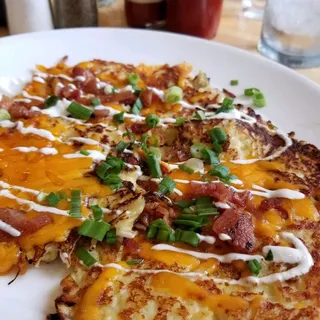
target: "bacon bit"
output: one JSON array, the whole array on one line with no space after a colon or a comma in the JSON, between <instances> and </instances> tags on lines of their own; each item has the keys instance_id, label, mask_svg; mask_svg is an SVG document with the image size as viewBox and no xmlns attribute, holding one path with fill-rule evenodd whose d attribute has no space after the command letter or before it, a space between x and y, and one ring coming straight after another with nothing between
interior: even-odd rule
<instances>
[{"instance_id":1,"label":"bacon bit","mask_svg":"<svg viewBox=\"0 0 320 320\"><path fill-rule=\"evenodd\" d=\"M119 157L120 155L123 160L123 161L132 165L141 165L140 161L132 154L128 153L123 153L119 152L118 155Z\"/></svg>"},{"instance_id":2,"label":"bacon bit","mask_svg":"<svg viewBox=\"0 0 320 320\"><path fill-rule=\"evenodd\" d=\"M256 240L254 233L254 228L251 216L238 209L227 209L213 224L212 230L218 235L222 233L227 235L232 238L228 242L236 248L240 252L250 252L253 250Z\"/></svg>"},{"instance_id":3,"label":"bacon bit","mask_svg":"<svg viewBox=\"0 0 320 320\"><path fill-rule=\"evenodd\" d=\"M144 123L135 123L131 125L130 128L131 131L136 134L141 134L145 133L151 129Z\"/></svg>"},{"instance_id":4,"label":"bacon bit","mask_svg":"<svg viewBox=\"0 0 320 320\"><path fill-rule=\"evenodd\" d=\"M26 218L24 212L15 209L7 208L0 208L0 219L14 228L20 231L22 235L32 234L46 225L47 225L53 222L50 216L46 214L40 215L38 217L31 219ZM0 241L7 241L16 238L3 231L0 231Z\"/></svg>"},{"instance_id":5,"label":"bacon bit","mask_svg":"<svg viewBox=\"0 0 320 320\"><path fill-rule=\"evenodd\" d=\"M105 118L109 118L110 114L110 111L106 109L101 109L103 110L95 110L94 113L95 119L100 119L98 120Z\"/></svg>"},{"instance_id":6,"label":"bacon bit","mask_svg":"<svg viewBox=\"0 0 320 320\"><path fill-rule=\"evenodd\" d=\"M85 80L83 81L75 81L76 84L78 88L82 89L85 93L89 93L96 94L98 90L98 85L97 87L98 82L95 76L90 70L81 68L82 67L77 66L73 68L72 72L72 76L74 77L81 76L85 78Z\"/></svg>"},{"instance_id":7,"label":"bacon bit","mask_svg":"<svg viewBox=\"0 0 320 320\"><path fill-rule=\"evenodd\" d=\"M2 109L9 110L9 109L13 103L13 100L8 97L4 95L3 95L1 100L0 98L0 109Z\"/></svg>"},{"instance_id":8,"label":"bacon bit","mask_svg":"<svg viewBox=\"0 0 320 320\"><path fill-rule=\"evenodd\" d=\"M129 239L125 238L123 241L124 248L125 252L131 255L138 255L141 250L142 249L140 245L137 241L133 239Z\"/></svg>"},{"instance_id":9,"label":"bacon bit","mask_svg":"<svg viewBox=\"0 0 320 320\"><path fill-rule=\"evenodd\" d=\"M152 91L153 90L147 89L143 91L142 91L140 95L140 98L142 102L144 107L147 108L151 107L153 103L160 103L162 102L159 96Z\"/></svg>"},{"instance_id":10,"label":"bacon bit","mask_svg":"<svg viewBox=\"0 0 320 320\"><path fill-rule=\"evenodd\" d=\"M110 102L120 103L124 104L129 105L133 104L136 100L137 98L135 94L130 91L125 91L117 93L116 93L110 97Z\"/></svg>"},{"instance_id":11,"label":"bacon bit","mask_svg":"<svg viewBox=\"0 0 320 320\"><path fill-rule=\"evenodd\" d=\"M263 212L267 211L270 209L274 209L278 211L283 219L288 219L289 216L287 211L283 208L283 200L280 198L272 198L268 199L264 199L261 203L259 209Z\"/></svg>"},{"instance_id":12,"label":"bacon bit","mask_svg":"<svg viewBox=\"0 0 320 320\"><path fill-rule=\"evenodd\" d=\"M65 87L61 89L59 96L63 98L65 98L69 100L74 100L79 101L81 98L81 91L78 89L74 89L68 86L65 86Z\"/></svg>"},{"instance_id":13,"label":"bacon bit","mask_svg":"<svg viewBox=\"0 0 320 320\"><path fill-rule=\"evenodd\" d=\"M11 116L16 119L23 118L21 119L26 119L31 118L40 113L38 112L29 110L27 107L16 102L14 102L9 108L9 110L8 110Z\"/></svg>"},{"instance_id":14,"label":"bacon bit","mask_svg":"<svg viewBox=\"0 0 320 320\"><path fill-rule=\"evenodd\" d=\"M223 92L229 97L234 99L235 97L236 99L236 95L229 91L225 89L223 89Z\"/></svg>"}]
</instances>

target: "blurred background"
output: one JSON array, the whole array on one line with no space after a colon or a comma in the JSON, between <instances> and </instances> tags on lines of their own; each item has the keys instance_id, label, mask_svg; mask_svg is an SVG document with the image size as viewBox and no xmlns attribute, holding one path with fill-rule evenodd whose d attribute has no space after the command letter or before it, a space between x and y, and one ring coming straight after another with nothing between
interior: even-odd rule
<instances>
[{"instance_id":1,"label":"blurred background","mask_svg":"<svg viewBox=\"0 0 320 320\"><path fill-rule=\"evenodd\" d=\"M320 0L152 0L0 0L0 36L60 28L83 27L103 27L142 28L172 32L194 36L227 44L259 54L292 68L303 70L298 71L320 83L320 72L315 68L320 66Z\"/></svg>"}]
</instances>

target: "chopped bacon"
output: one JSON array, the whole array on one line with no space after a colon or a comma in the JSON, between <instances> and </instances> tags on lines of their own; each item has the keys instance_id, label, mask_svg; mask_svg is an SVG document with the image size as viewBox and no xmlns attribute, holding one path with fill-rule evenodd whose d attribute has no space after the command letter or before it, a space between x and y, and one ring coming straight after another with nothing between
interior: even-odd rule
<instances>
[{"instance_id":1,"label":"chopped bacon","mask_svg":"<svg viewBox=\"0 0 320 320\"><path fill-rule=\"evenodd\" d=\"M78 81L76 80L75 82L78 88L81 88L84 92L89 93L96 94L98 90L98 82L95 76L90 70L81 68L82 67L77 66L73 68L72 75L74 77L80 76L85 78L85 80L83 81Z\"/></svg>"},{"instance_id":2,"label":"chopped bacon","mask_svg":"<svg viewBox=\"0 0 320 320\"><path fill-rule=\"evenodd\" d=\"M236 248L240 252L249 252L253 250L256 240L254 233L254 227L251 216L238 209L226 209L223 213L213 224L212 230L218 235L222 233L227 235L232 239L227 241Z\"/></svg>"},{"instance_id":3,"label":"chopped bacon","mask_svg":"<svg viewBox=\"0 0 320 320\"><path fill-rule=\"evenodd\" d=\"M147 124L143 123L135 123L130 126L131 131L136 134L141 134L145 133L150 130L150 129Z\"/></svg>"},{"instance_id":4,"label":"chopped bacon","mask_svg":"<svg viewBox=\"0 0 320 320\"><path fill-rule=\"evenodd\" d=\"M125 238L123 241L124 248L126 252L127 253L133 255L137 255L141 251L141 247L139 243L135 240L133 239L129 239Z\"/></svg>"},{"instance_id":5,"label":"chopped bacon","mask_svg":"<svg viewBox=\"0 0 320 320\"><path fill-rule=\"evenodd\" d=\"M228 96L233 99L236 98L236 95L229 91L225 89L223 89L223 92Z\"/></svg>"},{"instance_id":6,"label":"chopped bacon","mask_svg":"<svg viewBox=\"0 0 320 320\"><path fill-rule=\"evenodd\" d=\"M110 111L106 109L101 109L103 110L95 110L94 113L95 119L98 119L109 118L110 114Z\"/></svg>"},{"instance_id":7,"label":"chopped bacon","mask_svg":"<svg viewBox=\"0 0 320 320\"><path fill-rule=\"evenodd\" d=\"M14 228L21 232L22 235L31 234L35 232L40 229L46 225L52 223L52 220L50 216L46 214L40 215L38 217L31 219L26 218L24 212L15 209L7 208L0 208L0 220L10 225ZM3 231L0 231L0 241L4 241L11 240L14 238L9 234Z\"/></svg>"},{"instance_id":8,"label":"chopped bacon","mask_svg":"<svg viewBox=\"0 0 320 320\"><path fill-rule=\"evenodd\" d=\"M283 219L287 219L288 217L288 213L283 207L283 200L280 198L272 198L268 199L264 199L261 203L259 209L264 212L269 210L270 209L274 209L278 211Z\"/></svg>"},{"instance_id":9,"label":"chopped bacon","mask_svg":"<svg viewBox=\"0 0 320 320\"><path fill-rule=\"evenodd\" d=\"M135 94L130 91L125 91L117 93L111 96L110 101L110 102L121 103L126 105L130 105L134 103L135 102L137 98Z\"/></svg>"},{"instance_id":10,"label":"chopped bacon","mask_svg":"<svg viewBox=\"0 0 320 320\"><path fill-rule=\"evenodd\" d=\"M9 109L13 103L13 100L8 97L4 95L2 96L2 100L0 96L0 109L2 109L9 110Z\"/></svg>"},{"instance_id":11,"label":"chopped bacon","mask_svg":"<svg viewBox=\"0 0 320 320\"><path fill-rule=\"evenodd\" d=\"M142 91L140 95L140 98L144 107L146 108L150 107L153 103L161 103L161 98L155 93L151 90L149 89L145 89L147 90Z\"/></svg>"},{"instance_id":12,"label":"chopped bacon","mask_svg":"<svg viewBox=\"0 0 320 320\"><path fill-rule=\"evenodd\" d=\"M122 153L120 151L118 156L120 155L124 162L128 163L132 165L138 165L142 164L140 162L133 154L125 152L126 153Z\"/></svg>"},{"instance_id":13,"label":"chopped bacon","mask_svg":"<svg viewBox=\"0 0 320 320\"><path fill-rule=\"evenodd\" d=\"M26 119L31 118L40 113L36 111L32 111L23 105L19 104L21 103L14 102L9 108L9 112L13 118L17 119L21 118Z\"/></svg>"},{"instance_id":14,"label":"chopped bacon","mask_svg":"<svg viewBox=\"0 0 320 320\"><path fill-rule=\"evenodd\" d=\"M245 207L250 199L251 195L250 192L237 193L222 183L213 183L201 184L191 183L190 191L187 196L188 198L192 199L203 196L208 196L213 197L216 201L223 202L229 202L234 204L239 207Z\"/></svg>"},{"instance_id":15,"label":"chopped bacon","mask_svg":"<svg viewBox=\"0 0 320 320\"><path fill-rule=\"evenodd\" d=\"M160 218L164 220L167 224L171 225L171 220L177 217L177 214L171 206L164 201L160 199L156 196L154 195L150 195L152 196L147 196L146 200L147 200L144 210L140 216L138 222L145 226L149 226L150 223L155 220Z\"/></svg>"},{"instance_id":16,"label":"chopped bacon","mask_svg":"<svg viewBox=\"0 0 320 320\"><path fill-rule=\"evenodd\" d=\"M69 100L74 100L79 101L81 97L81 91L78 89L74 89L69 86L66 86L62 88L59 95L60 97L65 98Z\"/></svg>"}]
</instances>

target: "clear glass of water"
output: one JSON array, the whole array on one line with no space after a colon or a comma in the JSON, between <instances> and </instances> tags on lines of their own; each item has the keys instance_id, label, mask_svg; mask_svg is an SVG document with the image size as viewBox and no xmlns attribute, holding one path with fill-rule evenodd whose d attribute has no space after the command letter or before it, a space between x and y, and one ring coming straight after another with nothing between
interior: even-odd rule
<instances>
[{"instance_id":1,"label":"clear glass of water","mask_svg":"<svg viewBox=\"0 0 320 320\"><path fill-rule=\"evenodd\" d=\"M260 40L258 45L258 49L262 54L271 59L293 68L308 68L320 66L320 0L268 0L267 4L265 8L263 26Z\"/></svg>"},{"instance_id":2,"label":"clear glass of water","mask_svg":"<svg viewBox=\"0 0 320 320\"><path fill-rule=\"evenodd\" d=\"M265 0L242 0L242 7L244 16L251 19L257 19L261 20L263 17L263 13L265 4ZM282 0L278 0L280 1Z\"/></svg>"}]
</instances>

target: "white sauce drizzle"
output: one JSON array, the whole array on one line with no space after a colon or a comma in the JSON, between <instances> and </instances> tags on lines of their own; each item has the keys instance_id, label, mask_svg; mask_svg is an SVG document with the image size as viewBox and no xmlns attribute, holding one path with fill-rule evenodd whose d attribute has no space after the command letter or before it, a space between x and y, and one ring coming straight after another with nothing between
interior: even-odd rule
<instances>
[{"instance_id":1,"label":"white sauce drizzle","mask_svg":"<svg viewBox=\"0 0 320 320\"><path fill-rule=\"evenodd\" d=\"M205 236L198 234L197 235L200 241L202 241L210 244L214 244L216 240L216 238L212 236Z\"/></svg>"},{"instance_id":2,"label":"white sauce drizzle","mask_svg":"<svg viewBox=\"0 0 320 320\"><path fill-rule=\"evenodd\" d=\"M232 239L229 235L222 233L219 234L219 238L221 241L225 241L232 240Z\"/></svg>"},{"instance_id":3,"label":"white sauce drizzle","mask_svg":"<svg viewBox=\"0 0 320 320\"><path fill-rule=\"evenodd\" d=\"M0 180L0 187L2 187L4 189L13 189L18 190L24 192L30 193L36 195L40 194L39 193L39 191L34 189L27 188L19 186L11 185L5 182Z\"/></svg>"},{"instance_id":4,"label":"white sauce drizzle","mask_svg":"<svg viewBox=\"0 0 320 320\"><path fill-rule=\"evenodd\" d=\"M22 95L26 98L36 100L43 102L46 100L43 98L42 97L29 95L26 91L22 91Z\"/></svg>"},{"instance_id":5,"label":"white sauce drizzle","mask_svg":"<svg viewBox=\"0 0 320 320\"><path fill-rule=\"evenodd\" d=\"M34 76L33 79L33 81L41 83L45 83L45 81L42 77L36 76Z\"/></svg>"},{"instance_id":6,"label":"white sauce drizzle","mask_svg":"<svg viewBox=\"0 0 320 320\"><path fill-rule=\"evenodd\" d=\"M48 147L40 148L40 149L36 147L14 147L16 148L12 148L12 150L15 150L26 153L31 152L38 152L42 153L46 155L54 155L58 154L58 153L57 149L53 148L46 148Z\"/></svg>"},{"instance_id":7,"label":"white sauce drizzle","mask_svg":"<svg viewBox=\"0 0 320 320\"><path fill-rule=\"evenodd\" d=\"M16 102L18 102L31 103L32 101L32 100L24 98L18 98L13 100Z\"/></svg>"},{"instance_id":8,"label":"white sauce drizzle","mask_svg":"<svg viewBox=\"0 0 320 320\"><path fill-rule=\"evenodd\" d=\"M16 126L16 123L9 120L4 120L0 121L0 127L7 128L12 128Z\"/></svg>"},{"instance_id":9,"label":"white sauce drizzle","mask_svg":"<svg viewBox=\"0 0 320 320\"><path fill-rule=\"evenodd\" d=\"M15 200L20 204L25 204L29 205L30 209L38 212L47 212L51 213L65 216L69 216L68 211L64 210L61 210L53 207L43 206L36 203L35 202L17 197L9 192L8 190L1 190L0 192L0 196ZM82 220L84 219L83 217Z\"/></svg>"},{"instance_id":10,"label":"white sauce drizzle","mask_svg":"<svg viewBox=\"0 0 320 320\"><path fill-rule=\"evenodd\" d=\"M22 233L18 230L14 228L9 224L5 223L4 221L0 220L0 230L1 230L9 234L14 237L19 237L21 234Z\"/></svg>"},{"instance_id":11,"label":"white sauce drizzle","mask_svg":"<svg viewBox=\"0 0 320 320\"><path fill-rule=\"evenodd\" d=\"M5 150L1 148L0 147L0 152L3 152Z\"/></svg>"},{"instance_id":12,"label":"white sauce drizzle","mask_svg":"<svg viewBox=\"0 0 320 320\"><path fill-rule=\"evenodd\" d=\"M73 79L76 81L84 82L86 79L84 76L77 76Z\"/></svg>"},{"instance_id":13,"label":"white sauce drizzle","mask_svg":"<svg viewBox=\"0 0 320 320\"><path fill-rule=\"evenodd\" d=\"M97 141L89 138L77 137L73 137L69 138L69 141L75 141L89 145L97 145L101 144Z\"/></svg>"},{"instance_id":14,"label":"white sauce drizzle","mask_svg":"<svg viewBox=\"0 0 320 320\"><path fill-rule=\"evenodd\" d=\"M227 209L231 208L228 204L220 202L214 202L215 206L222 209Z\"/></svg>"},{"instance_id":15,"label":"white sauce drizzle","mask_svg":"<svg viewBox=\"0 0 320 320\"><path fill-rule=\"evenodd\" d=\"M17 124L16 129L19 131L23 134L32 134L40 136L54 142L55 138L51 132L47 130L43 129L38 129L34 127L30 126L28 127L24 127L23 123L20 121L18 121Z\"/></svg>"}]
</instances>

